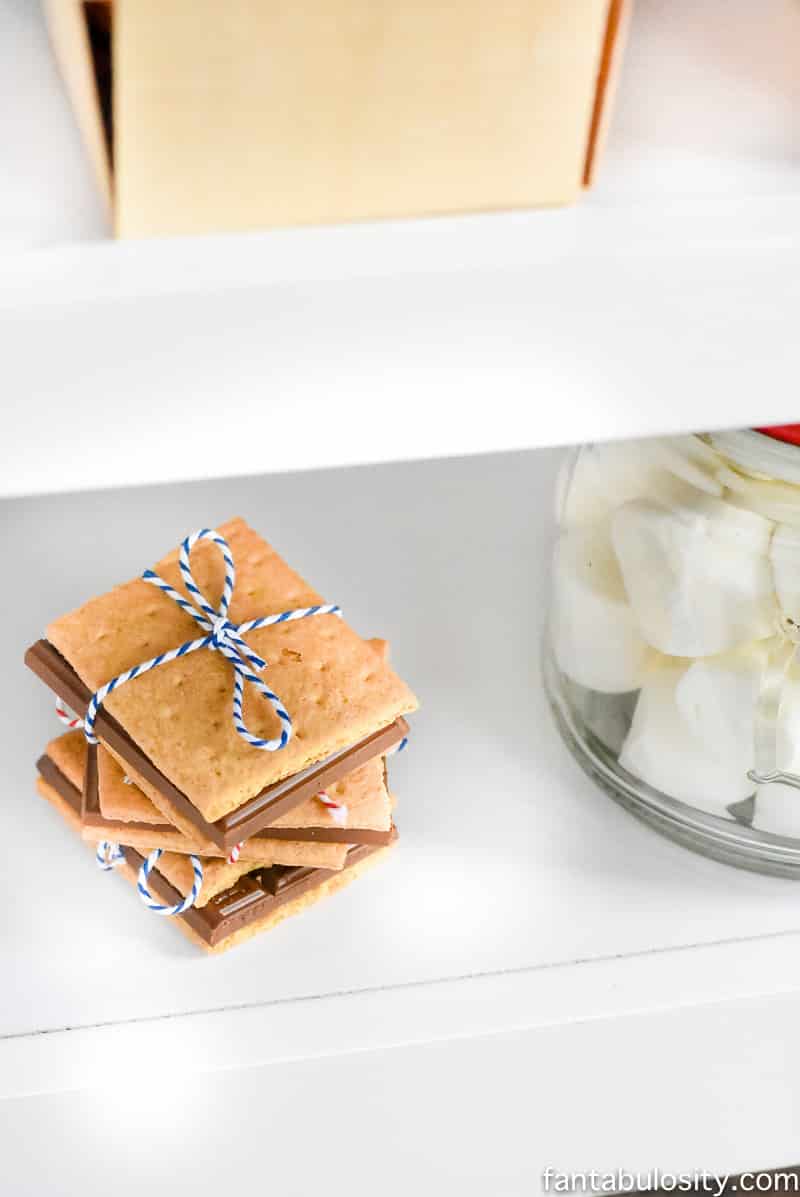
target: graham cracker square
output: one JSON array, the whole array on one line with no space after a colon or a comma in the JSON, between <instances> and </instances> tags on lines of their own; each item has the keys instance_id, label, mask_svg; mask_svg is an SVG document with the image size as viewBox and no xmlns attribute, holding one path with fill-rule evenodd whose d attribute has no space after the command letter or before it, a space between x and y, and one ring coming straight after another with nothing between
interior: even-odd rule
<instances>
[{"instance_id":1,"label":"graham cracker square","mask_svg":"<svg viewBox=\"0 0 800 1197\"><path fill-rule=\"evenodd\" d=\"M244 860L232 863L220 858L198 856L203 869L202 889L194 905L200 909L215 896L234 885L237 880L260 865L271 866L272 861L259 862ZM194 877L190 856L172 851L164 851L157 864L158 871L183 895L191 890ZM80 817L49 783L39 776L37 780L37 789L40 795L56 808L74 831L81 833ZM309 862L309 867L330 867ZM342 867L343 861L338 864L338 870Z\"/></svg>"},{"instance_id":2,"label":"graham cracker square","mask_svg":"<svg viewBox=\"0 0 800 1197\"><path fill-rule=\"evenodd\" d=\"M71 784L82 793L86 765L87 751L86 739L82 731L76 730L71 730L56 737L47 744L45 752Z\"/></svg>"},{"instance_id":3,"label":"graham cracker square","mask_svg":"<svg viewBox=\"0 0 800 1197\"><path fill-rule=\"evenodd\" d=\"M339 617L324 614L247 633L247 643L269 663L265 678L291 715L295 734L284 749L272 753L253 748L236 733L231 716L233 672L229 662L219 653L204 649L157 667L111 693L104 705L159 769L177 786L210 823L229 813L265 788L358 741L417 707L413 693L380 656ZM138 578L92 600L48 626L47 637L92 691L130 668L201 634L195 621L155 587ZM236 582L228 618L235 623L286 610L318 604L324 600L242 519L234 519L218 528L231 547L236 567ZM203 541L192 552L191 565L197 585L215 607L223 587L224 564L218 547ZM274 738L280 727L270 706L247 686L243 711L246 724L257 737ZM154 571L183 595L177 548L156 564Z\"/></svg>"},{"instance_id":4,"label":"graham cracker square","mask_svg":"<svg viewBox=\"0 0 800 1197\"><path fill-rule=\"evenodd\" d=\"M180 915L169 920L194 943L205 951L219 953L237 945L277 925L288 917L299 914L357 879L370 867L385 857L392 848L388 846L372 850L366 858L337 872L328 873L314 888L269 912L262 918L236 930L214 945L206 941ZM198 910L253 868L252 864L243 866L235 877L232 871L225 871L225 861L204 861L204 891L197 903ZM187 893L192 881L192 870L186 858L170 859L170 854L164 854L158 862L157 869L171 884ZM80 819L68 802L49 784L39 776L36 782L38 793L54 807L74 831L80 832ZM135 886L137 881L137 870L127 860L116 870Z\"/></svg>"},{"instance_id":5,"label":"graham cracker square","mask_svg":"<svg viewBox=\"0 0 800 1197\"><path fill-rule=\"evenodd\" d=\"M98 749L98 765L99 783L102 788L104 772L113 789L126 792L128 812L148 813L148 817L116 821L114 829L88 824L80 825L80 833L83 839L93 843L108 839L134 848L145 855L156 848L183 855L194 854L225 863L225 854L216 845L205 839L192 827L187 835L177 827L140 792L135 784L125 786L123 769L101 745ZM240 860L250 868L275 864L290 866L303 866L338 870L344 866L348 845L270 839L262 835L255 835L242 845ZM82 791L88 752L85 738L82 731L70 731L47 744L46 753L79 795ZM381 790L386 791L381 779Z\"/></svg>"}]
</instances>

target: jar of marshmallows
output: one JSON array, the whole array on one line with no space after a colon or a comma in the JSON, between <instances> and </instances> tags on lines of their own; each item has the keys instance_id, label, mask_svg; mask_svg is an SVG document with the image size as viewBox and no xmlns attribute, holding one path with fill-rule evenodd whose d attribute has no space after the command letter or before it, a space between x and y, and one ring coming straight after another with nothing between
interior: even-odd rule
<instances>
[{"instance_id":1,"label":"jar of marshmallows","mask_svg":"<svg viewBox=\"0 0 800 1197\"><path fill-rule=\"evenodd\" d=\"M569 454L562 467L557 494L558 539L555 545L545 659L546 685L561 733L580 763L614 798L669 836L720 860L763 871L800 877L800 425L585 446Z\"/></svg>"}]
</instances>

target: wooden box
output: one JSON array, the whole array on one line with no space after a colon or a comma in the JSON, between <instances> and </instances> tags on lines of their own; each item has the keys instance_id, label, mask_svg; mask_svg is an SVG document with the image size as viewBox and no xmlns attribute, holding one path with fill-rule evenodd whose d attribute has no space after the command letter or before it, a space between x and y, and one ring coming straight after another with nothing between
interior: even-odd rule
<instances>
[{"instance_id":1,"label":"wooden box","mask_svg":"<svg viewBox=\"0 0 800 1197\"><path fill-rule=\"evenodd\" d=\"M52 39L94 167L121 236L186 234L572 203L591 179L609 106L611 83L621 47L625 0L272 0L112 0L44 0Z\"/></svg>"}]
</instances>

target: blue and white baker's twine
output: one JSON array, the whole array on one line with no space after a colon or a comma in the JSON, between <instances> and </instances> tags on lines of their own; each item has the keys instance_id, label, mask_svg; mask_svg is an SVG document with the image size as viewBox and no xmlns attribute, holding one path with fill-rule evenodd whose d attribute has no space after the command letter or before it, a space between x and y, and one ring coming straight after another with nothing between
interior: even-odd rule
<instances>
[{"instance_id":1,"label":"blue and white baker's twine","mask_svg":"<svg viewBox=\"0 0 800 1197\"><path fill-rule=\"evenodd\" d=\"M252 747L271 752L284 748L292 734L292 722L279 697L266 686L258 675L268 664L250 649L242 638L244 633L277 624L325 614L341 616L341 610L337 605L329 604L291 610L236 625L226 619L235 583L235 567L227 541L215 530L202 529L187 537L181 545L179 565L186 590L194 601L187 600L149 568L142 576L144 580L156 586L192 617L207 634L163 653L113 678L92 695L85 718L84 732L88 742L95 743L94 724L99 708L107 696L120 686L160 665L205 648L219 652L231 662L234 671L233 694L233 721L236 732ZM199 540L211 540L220 547L226 567L223 591L218 608L212 608L196 584L191 572L189 559L191 550ZM272 739L263 739L253 735L243 722L242 707L245 682L249 682L271 705L281 725L280 735Z\"/></svg>"},{"instance_id":2,"label":"blue and white baker's twine","mask_svg":"<svg viewBox=\"0 0 800 1197\"><path fill-rule=\"evenodd\" d=\"M162 855L162 848L155 848L143 862L139 870L137 881L137 890L142 901L152 912L164 916L172 916L181 914L194 905L201 891L203 879L203 869L200 859L195 855L189 855L193 870L193 881L191 890L180 903L170 906L159 903L151 895L148 888L148 880L150 872Z\"/></svg>"},{"instance_id":3,"label":"blue and white baker's twine","mask_svg":"<svg viewBox=\"0 0 800 1197\"><path fill-rule=\"evenodd\" d=\"M137 891L142 901L152 912L166 916L180 915L194 905L201 891L203 879L203 865L196 855L189 855L193 870L193 883L190 892L177 904L169 906L158 902L151 896L148 886L149 874L161 856L163 850L158 848L153 850L143 862L139 870L137 881ZM108 841L102 841L97 844L96 855L96 864L100 870L109 871L125 862L125 853L119 844Z\"/></svg>"},{"instance_id":4,"label":"blue and white baker's twine","mask_svg":"<svg viewBox=\"0 0 800 1197\"><path fill-rule=\"evenodd\" d=\"M96 863L98 868L104 871L108 871L125 862L125 856L123 851L119 844L108 841L101 841L97 844L96 853Z\"/></svg>"}]
</instances>

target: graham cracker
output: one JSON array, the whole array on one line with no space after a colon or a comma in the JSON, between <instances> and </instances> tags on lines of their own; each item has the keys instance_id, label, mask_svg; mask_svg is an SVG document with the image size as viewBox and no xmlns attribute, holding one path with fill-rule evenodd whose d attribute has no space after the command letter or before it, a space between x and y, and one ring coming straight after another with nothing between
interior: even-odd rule
<instances>
[{"instance_id":1,"label":"graham cracker","mask_svg":"<svg viewBox=\"0 0 800 1197\"><path fill-rule=\"evenodd\" d=\"M368 857L332 875L315 888L277 908L264 918L240 929L213 947L206 942L178 915L171 919L189 940L211 954L218 954L276 926L285 919L300 913L359 878L367 869L385 857L394 844L374 850ZM75 831L80 831L80 821L69 806L51 786L40 777L35 781L39 794L51 804ZM123 874L129 882L135 886L138 879L138 871L130 866L126 861L114 870ZM159 870L167 857L162 856L158 863ZM165 871L164 874L172 884L177 884ZM191 887L191 870L189 866L189 879L187 889ZM205 901L210 900L213 895L209 890ZM206 877L204 872L204 890L206 885ZM227 885L234 883L232 879L227 881ZM227 887L223 885L218 892ZM200 900L198 906L205 904Z\"/></svg>"},{"instance_id":2,"label":"graham cracker","mask_svg":"<svg viewBox=\"0 0 800 1197\"><path fill-rule=\"evenodd\" d=\"M272 626L246 635L251 648L268 662L269 687L280 696L293 721L294 735L283 751L267 752L252 748L235 731L231 717L232 668L220 653L202 649L154 669L114 691L104 704L159 770L194 804L208 822L218 820L267 787L363 739L415 709L418 703L408 687L342 619L328 614ZM93 692L116 675L199 635L198 624L161 591L138 578L92 600L49 625L46 636ZM236 582L228 617L235 623L325 601L241 518L220 526L236 563ZM217 546L204 541L193 551L191 565L197 585L215 607L223 590L224 564ZM269 739L279 733L278 720L265 700L245 686L244 719L253 734ZM154 570L180 593L184 593L178 563L178 549L158 562Z\"/></svg>"},{"instance_id":3,"label":"graham cracker","mask_svg":"<svg viewBox=\"0 0 800 1197\"><path fill-rule=\"evenodd\" d=\"M83 788L87 754L87 744L83 731L71 730L56 737L47 744L45 752L71 784L81 793Z\"/></svg>"},{"instance_id":4,"label":"graham cracker","mask_svg":"<svg viewBox=\"0 0 800 1197\"><path fill-rule=\"evenodd\" d=\"M221 859L207 858L199 858L203 868L203 877L201 891L195 903L196 908L201 908L216 895L231 887L238 879L253 869L253 862L239 860L234 864ZM194 877L192 865L188 856L166 851L159 859L156 868L182 895L189 893L192 887Z\"/></svg>"},{"instance_id":5,"label":"graham cracker","mask_svg":"<svg viewBox=\"0 0 800 1197\"><path fill-rule=\"evenodd\" d=\"M132 779L139 776L126 765L125 771L113 755L102 744L98 750L98 775L101 809L104 817L110 818L102 797L109 793L112 807L122 804L131 814L127 821L163 825L158 831L139 831L133 826L115 829L113 835L117 841L138 849L166 848L177 852L201 854L213 857L228 855L180 815L163 796L157 793L159 807L144 796ZM384 758L380 757L355 770L328 792L348 807L348 816L342 825L387 831L391 828L393 804L386 787ZM240 850L240 859L268 864L304 865L337 869L343 866L348 844L272 839L267 829L245 840ZM292 827L315 826L328 817L320 804L315 802L316 817L313 823L290 822L291 815L270 825ZM97 842L109 837L109 831L86 825L83 837ZM183 823L185 830L175 825Z\"/></svg>"},{"instance_id":6,"label":"graham cracker","mask_svg":"<svg viewBox=\"0 0 800 1197\"><path fill-rule=\"evenodd\" d=\"M109 749L101 747L98 757L100 811L109 819L147 823L159 823L165 817L173 824L184 827L184 833L194 841L203 842L198 830L175 810L171 803L128 764L122 765ZM383 775L384 771L383 758L376 758L328 789L329 794L347 807L347 817L336 826L385 831L391 829L392 813ZM315 827L327 821L329 817L316 799L311 798L274 820L270 827L286 828L299 827ZM374 638L366 641L381 660L388 660L388 641ZM145 790L150 790L159 804L146 796ZM210 854L218 854L220 849L216 848ZM126 784L125 777L135 784Z\"/></svg>"},{"instance_id":7,"label":"graham cracker","mask_svg":"<svg viewBox=\"0 0 800 1197\"><path fill-rule=\"evenodd\" d=\"M79 817L57 791L41 777L37 775L36 786L39 795L50 803L59 813L73 830L80 836L81 822Z\"/></svg>"},{"instance_id":8,"label":"graham cracker","mask_svg":"<svg viewBox=\"0 0 800 1197\"><path fill-rule=\"evenodd\" d=\"M123 822L164 824L164 815L146 796L138 785L134 772L126 764L124 768L102 743L98 749L97 763L98 777L98 797L101 814L106 818ZM199 834L195 828L194 838Z\"/></svg>"},{"instance_id":9,"label":"graham cracker","mask_svg":"<svg viewBox=\"0 0 800 1197\"><path fill-rule=\"evenodd\" d=\"M285 863L280 861L249 861L241 859L234 864L222 859L199 856L203 869L203 879L201 892L195 904L200 909L216 895L231 887L238 879L258 866ZM194 876L191 862L188 855L165 851L158 862L157 869L176 889L185 894L191 890ZM38 793L54 806L74 830L83 838L81 820L56 789L39 776L36 782ZM341 847L342 859L335 867L341 869L347 846L334 845L337 850ZM317 865L311 861L296 863L307 864L311 867L330 868L327 864ZM142 850L146 856L156 845L149 842ZM140 850L136 844L128 845Z\"/></svg>"},{"instance_id":10,"label":"graham cracker","mask_svg":"<svg viewBox=\"0 0 800 1197\"><path fill-rule=\"evenodd\" d=\"M96 843L109 839L134 848L146 855L155 848L161 848L172 852L224 859L227 854L216 845L206 840L194 829L187 836L168 822L154 807L154 823L162 826L138 829L132 825L111 829L90 825L81 825L80 834L85 841ZM267 866L274 864L340 869L345 861L348 845L288 840L284 842L254 835L241 848L240 860L252 867L256 864ZM82 731L69 731L47 744L46 753L73 786L80 792L83 786L87 755L87 744ZM126 786L122 780L122 769L101 746L98 750L98 770L100 774L104 760L120 789L135 791L135 786Z\"/></svg>"},{"instance_id":11,"label":"graham cracker","mask_svg":"<svg viewBox=\"0 0 800 1197\"><path fill-rule=\"evenodd\" d=\"M126 821L159 823L167 820L195 842L207 843L210 854L219 854L220 849L209 841L204 841L199 831L169 800L127 763L123 764L115 753L105 745L101 745L98 760L101 811L106 818L123 818L117 811L127 814ZM338 826L370 830L388 831L391 826L391 804L385 782L385 757L378 757L356 769L326 791L330 796L347 807L347 817ZM270 828L296 828L317 827L331 820L317 799L309 799L277 819L263 829L263 835L268 837ZM123 782L126 775L132 785Z\"/></svg>"},{"instance_id":12,"label":"graham cracker","mask_svg":"<svg viewBox=\"0 0 800 1197\"><path fill-rule=\"evenodd\" d=\"M349 845L299 841L261 841L254 837L242 846L240 858L247 868L273 865L302 866L337 870L343 867ZM116 842L135 849L145 856L156 847L185 857L192 854L221 863L226 863L217 845L210 845L211 852L201 843L186 837L178 829L168 828L162 831L139 831L130 825L112 833ZM96 843L109 838L109 830L85 824L80 831L84 841Z\"/></svg>"}]
</instances>

